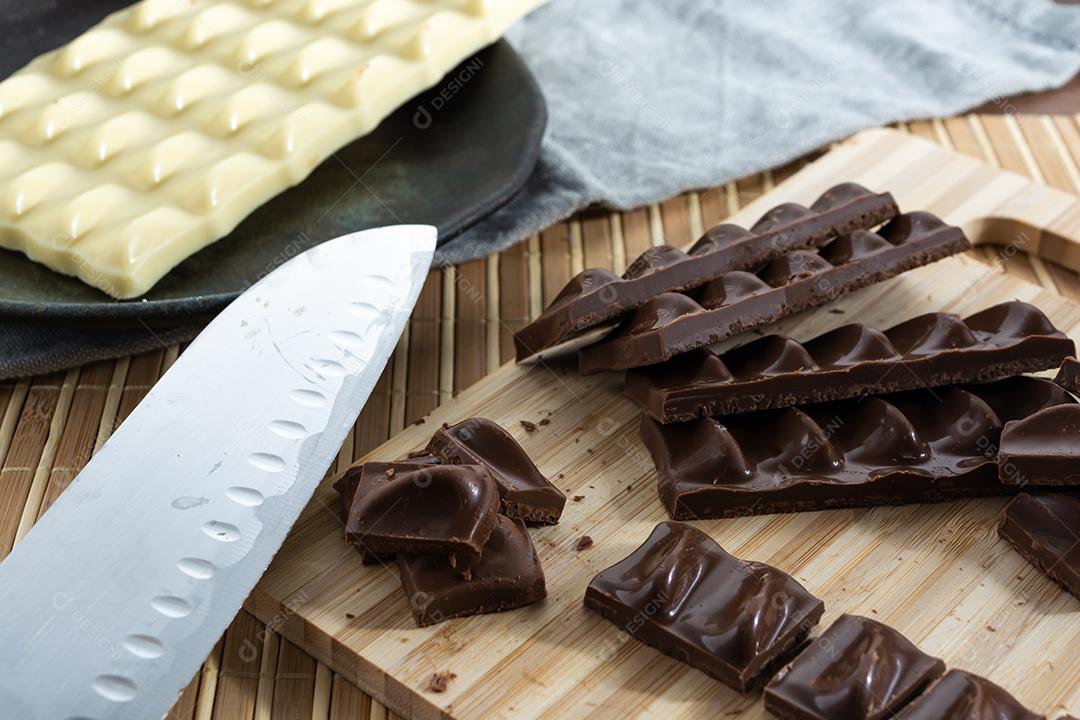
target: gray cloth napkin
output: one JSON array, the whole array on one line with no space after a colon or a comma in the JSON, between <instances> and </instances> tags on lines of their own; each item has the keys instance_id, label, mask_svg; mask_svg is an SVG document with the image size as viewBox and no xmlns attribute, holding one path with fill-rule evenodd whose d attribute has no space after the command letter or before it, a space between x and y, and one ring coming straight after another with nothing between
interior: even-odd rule
<instances>
[{"instance_id":1,"label":"gray cloth napkin","mask_svg":"<svg viewBox=\"0 0 1080 720\"><path fill-rule=\"evenodd\" d=\"M1080 9L1057 6L1046 0L764 0L758 2L675 0L553 0L513 28L508 37L534 70L549 104L549 125L537 170L511 202L444 247L436 255L437 264L457 263L504 248L595 202L626 210L695 188L710 187L778 165L853 132L899 120L951 115L990 99L1061 85L1080 69ZM137 330L114 336L91 330L46 329L0 321L0 379L132 353L195 335L196 327L170 331L167 337Z\"/></svg>"}]
</instances>

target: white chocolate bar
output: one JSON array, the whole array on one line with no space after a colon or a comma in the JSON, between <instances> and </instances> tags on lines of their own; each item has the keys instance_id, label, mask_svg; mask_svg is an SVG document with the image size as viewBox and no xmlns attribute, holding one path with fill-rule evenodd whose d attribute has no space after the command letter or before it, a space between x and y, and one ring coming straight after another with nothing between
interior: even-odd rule
<instances>
[{"instance_id":1,"label":"white chocolate bar","mask_svg":"<svg viewBox=\"0 0 1080 720\"><path fill-rule=\"evenodd\" d=\"M180 261L225 235L260 204L302 180L331 153L368 132L400 105L435 83L462 60L500 37L507 26L545 0L146 0L110 16L62 48L41 56L0 84L0 247L17 250L57 271L75 276L117 298L141 296Z\"/></svg>"}]
</instances>

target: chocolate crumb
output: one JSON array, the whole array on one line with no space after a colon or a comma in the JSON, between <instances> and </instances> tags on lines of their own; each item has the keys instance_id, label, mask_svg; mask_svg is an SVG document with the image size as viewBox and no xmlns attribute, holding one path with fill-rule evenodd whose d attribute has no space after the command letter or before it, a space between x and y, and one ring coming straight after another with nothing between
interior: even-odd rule
<instances>
[{"instance_id":1,"label":"chocolate crumb","mask_svg":"<svg viewBox=\"0 0 1080 720\"><path fill-rule=\"evenodd\" d=\"M450 682L457 677L455 673L448 671L443 671L432 674L429 680L426 689L431 692L441 693L446 691Z\"/></svg>"},{"instance_id":2,"label":"chocolate crumb","mask_svg":"<svg viewBox=\"0 0 1080 720\"><path fill-rule=\"evenodd\" d=\"M996 632L996 628L994 626L990 625L986 625L986 630L992 633Z\"/></svg>"},{"instance_id":3,"label":"chocolate crumb","mask_svg":"<svg viewBox=\"0 0 1080 720\"><path fill-rule=\"evenodd\" d=\"M394 476L395 472L394 468L391 467L384 470L384 474L388 479L392 479Z\"/></svg>"},{"instance_id":4,"label":"chocolate crumb","mask_svg":"<svg viewBox=\"0 0 1080 720\"><path fill-rule=\"evenodd\" d=\"M354 614L350 613L345 613L345 617L350 620L355 619L356 616Z\"/></svg>"},{"instance_id":5,"label":"chocolate crumb","mask_svg":"<svg viewBox=\"0 0 1080 720\"><path fill-rule=\"evenodd\" d=\"M547 418L542 418L537 424L541 427L549 425L551 421Z\"/></svg>"},{"instance_id":6,"label":"chocolate crumb","mask_svg":"<svg viewBox=\"0 0 1080 720\"><path fill-rule=\"evenodd\" d=\"M633 486L634 485L630 484L626 487L626 492L632 492L633 490Z\"/></svg>"},{"instance_id":7,"label":"chocolate crumb","mask_svg":"<svg viewBox=\"0 0 1080 720\"><path fill-rule=\"evenodd\" d=\"M845 311L841 309L837 308L832 308L827 311L832 314L844 314Z\"/></svg>"},{"instance_id":8,"label":"chocolate crumb","mask_svg":"<svg viewBox=\"0 0 1080 720\"><path fill-rule=\"evenodd\" d=\"M575 548L579 552L589 548L593 545L593 541L591 537L587 535L583 535L577 542Z\"/></svg>"},{"instance_id":9,"label":"chocolate crumb","mask_svg":"<svg viewBox=\"0 0 1080 720\"><path fill-rule=\"evenodd\" d=\"M572 497L572 501L575 502L581 502L586 497L583 495L576 495Z\"/></svg>"},{"instance_id":10,"label":"chocolate crumb","mask_svg":"<svg viewBox=\"0 0 1080 720\"><path fill-rule=\"evenodd\" d=\"M449 429L450 426L449 423L445 422L442 423L442 428L445 429Z\"/></svg>"},{"instance_id":11,"label":"chocolate crumb","mask_svg":"<svg viewBox=\"0 0 1080 720\"><path fill-rule=\"evenodd\" d=\"M565 478L565 474L564 473L560 473L557 475L557 479L563 479Z\"/></svg>"},{"instance_id":12,"label":"chocolate crumb","mask_svg":"<svg viewBox=\"0 0 1080 720\"><path fill-rule=\"evenodd\" d=\"M426 421L424 418L420 418L413 423L414 426L418 426L422 425L426 423Z\"/></svg>"},{"instance_id":13,"label":"chocolate crumb","mask_svg":"<svg viewBox=\"0 0 1080 720\"><path fill-rule=\"evenodd\" d=\"M586 451L589 454L593 454L594 452L595 451L591 448L587 448Z\"/></svg>"},{"instance_id":14,"label":"chocolate crumb","mask_svg":"<svg viewBox=\"0 0 1080 720\"><path fill-rule=\"evenodd\" d=\"M537 429L537 425L531 421L525 420L520 420L519 423L524 429L527 432L532 432Z\"/></svg>"}]
</instances>

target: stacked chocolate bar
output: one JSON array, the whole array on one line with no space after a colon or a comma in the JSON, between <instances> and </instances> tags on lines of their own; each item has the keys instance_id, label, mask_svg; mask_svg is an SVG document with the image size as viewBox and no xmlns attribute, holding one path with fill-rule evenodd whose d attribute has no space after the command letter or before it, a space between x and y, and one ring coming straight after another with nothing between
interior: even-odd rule
<instances>
[{"instance_id":1,"label":"stacked chocolate bar","mask_svg":"<svg viewBox=\"0 0 1080 720\"><path fill-rule=\"evenodd\" d=\"M405 592L417 626L426 626L456 617L507 610L536 602L546 596L543 571L525 523L557 524L566 496L545 478L517 442L502 428L490 420L475 418L437 430L426 449L401 461L366 463L349 468L334 482L340 496L346 539L357 547L367 564L396 562Z\"/></svg>"},{"instance_id":2,"label":"stacked chocolate bar","mask_svg":"<svg viewBox=\"0 0 1080 720\"><path fill-rule=\"evenodd\" d=\"M728 554L704 532L682 522L660 523L644 544L623 560L595 576L586 590L585 604L636 639L698 669L745 693L764 687L765 708L783 720L884 720L888 718L950 720L993 718L1000 720L1044 720L991 681L958 669L947 671L944 662L923 652L895 629L869 618L843 614L813 642L805 641L824 613L824 603L783 571L762 563L743 561Z\"/></svg>"}]
</instances>

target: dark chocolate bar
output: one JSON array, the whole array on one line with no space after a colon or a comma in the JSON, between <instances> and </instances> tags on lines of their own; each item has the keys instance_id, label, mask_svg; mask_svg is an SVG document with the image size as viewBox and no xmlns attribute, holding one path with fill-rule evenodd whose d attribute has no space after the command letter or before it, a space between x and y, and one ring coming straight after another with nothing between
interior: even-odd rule
<instances>
[{"instance_id":1,"label":"dark chocolate bar","mask_svg":"<svg viewBox=\"0 0 1080 720\"><path fill-rule=\"evenodd\" d=\"M1062 494L1032 494L1022 493L1013 499L1006 508L998 529L999 535L1010 543L1025 559L1080 600L1080 499Z\"/></svg>"},{"instance_id":2,"label":"dark chocolate bar","mask_svg":"<svg viewBox=\"0 0 1080 720\"><path fill-rule=\"evenodd\" d=\"M830 627L772 679L765 688L764 701L766 710L783 720L888 720L945 673L945 662L924 653L897 631L869 618L845 614L840 616Z\"/></svg>"},{"instance_id":3,"label":"dark chocolate bar","mask_svg":"<svg viewBox=\"0 0 1080 720\"><path fill-rule=\"evenodd\" d=\"M1055 379L1055 382L1072 393L1080 395L1080 361L1073 357L1064 360Z\"/></svg>"},{"instance_id":4,"label":"dark chocolate bar","mask_svg":"<svg viewBox=\"0 0 1080 720\"><path fill-rule=\"evenodd\" d=\"M960 228L949 226L929 213L917 212L896 216L876 234L862 229L835 239L819 251L797 250L775 259L756 272L732 271L706 284L694 298L687 294L669 293L658 295L639 307L608 338L580 350L579 359L581 373L625 369L658 363L678 355L825 303L852 291L887 279L970 248L970 244Z\"/></svg>"},{"instance_id":5,"label":"dark chocolate bar","mask_svg":"<svg viewBox=\"0 0 1080 720\"><path fill-rule=\"evenodd\" d=\"M720 355L701 348L660 364L631 370L626 375L626 393L652 417L665 423L713 415L725 415L921 388L987 380L1056 367L1075 350L1074 342L1056 328L1036 306L1014 300L989 308L962 320L954 314L932 313L919 316L882 332L862 324L849 324L802 343L781 335L766 336Z\"/></svg>"},{"instance_id":6,"label":"dark chocolate bar","mask_svg":"<svg viewBox=\"0 0 1080 720\"><path fill-rule=\"evenodd\" d=\"M787 574L766 564L742 561L728 554L708 535L685 523L666 522L658 524L648 539L627 558L594 576L586 591L584 603L636 639L698 669L745 693L767 680L769 673L795 654L824 611L824 603Z\"/></svg>"},{"instance_id":7,"label":"dark chocolate bar","mask_svg":"<svg viewBox=\"0 0 1080 720\"><path fill-rule=\"evenodd\" d=\"M534 603L546 597L545 580L534 546L522 521L500 515L478 559L458 556L452 560L444 555L399 555L397 560L403 587L417 625L422 627L438 623L451 618L503 611Z\"/></svg>"},{"instance_id":8,"label":"dark chocolate bar","mask_svg":"<svg viewBox=\"0 0 1080 720\"><path fill-rule=\"evenodd\" d=\"M1028 417L1007 423L1001 435L999 454L999 476L1002 482L1015 485L1070 486L1080 485L1080 405L1063 405L1045 409Z\"/></svg>"},{"instance_id":9,"label":"dark chocolate bar","mask_svg":"<svg viewBox=\"0 0 1080 720\"><path fill-rule=\"evenodd\" d=\"M1024 707L1005 690L986 679L957 669L949 671L925 693L911 703L896 716L896 720L1045 720L1045 716L1034 713Z\"/></svg>"},{"instance_id":10,"label":"dark chocolate bar","mask_svg":"<svg viewBox=\"0 0 1080 720\"><path fill-rule=\"evenodd\" d=\"M356 493L346 527L346 539L376 555L405 553L412 554L479 555L495 525L499 504L499 494L494 480L486 468L474 465L434 465L397 473L369 491Z\"/></svg>"},{"instance_id":11,"label":"dark chocolate bar","mask_svg":"<svg viewBox=\"0 0 1080 720\"><path fill-rule=\"evenodd\" d=\"M1017 489L999 481L995 451L1004 422L1028 416L1047 407L1076 402L1068 393L1047 379L1018 376L994 382L916 391L663 425L643 415L641 435L657 467L660 498L674 519L717 518L783 512L944 501L963 497L1009 494Z\"/></svg>"},{"instance_id":12,"label":"dark chocolate bar","mask_svg":"<svg viewBox=\"0 0 1080 720\"><path fill-rule=\"evenodd\" d=\"M711 229L687 252L666 245L648 249L631 264L622 277L602 268L589 268L575 276L538 318L513 335L518 361L568 340L586 330L634 309L660 293L693 289L730 271L752 268L792 250L816 247L837 236L860 229L870 229L894 217L899 211L890 193L876 194L854 183L844 183L828 190L808 208L795 203L786 203L769 210L749 231L732 224L722 224Z\"/></svg>"},{"instance_id":13,"label":"dark chocolate bar","mask_svg":"<svg viewBox=\"0 0 1080 720\"><path fill-rule=\"evenodd\" d=\"M472 418L451 426L442 428L435 433L425 451L447 463L484 465L491 473L499 487L503 514L530 522L557 524L566 501L566 496L544 476L517 442L499 425L485 418Z\"/></svg>"}]
</instances>

